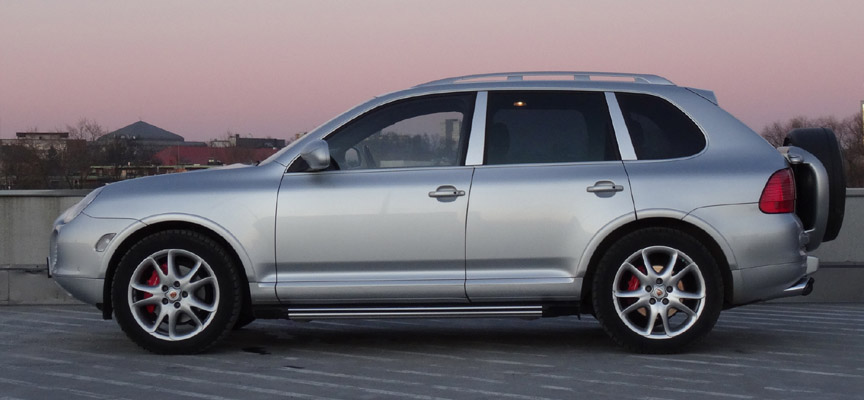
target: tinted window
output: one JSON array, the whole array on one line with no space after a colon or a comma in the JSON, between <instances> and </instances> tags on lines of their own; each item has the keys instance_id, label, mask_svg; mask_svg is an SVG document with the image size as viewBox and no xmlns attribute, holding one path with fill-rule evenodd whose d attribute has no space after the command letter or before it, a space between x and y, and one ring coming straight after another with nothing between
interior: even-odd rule
<instances>
[{"instance_id":1,"label":"tinted window","mask_svg":"<svg viewBox=\"0 0 864 400\"><path fill-rule=\"evenodd\" d=\"M693 121L679 109L665 100L651 95L624 93L615 93L629 131L637 157L641 159L663 159L684 157L696 154L705 147L705 139L703 134Z\"/></svg>"},{"instance_id":2,"label":"tinted window","mask_svg":"<svg viewBox=\"0 0 864 400\"><path fill-rule=\"evenodd\" d=\"M457 94L459 95L436 96L413 99L383 106L357 119L328 138L332 158L340 169L365 169L444 166L462 165L475 94Z\"/></svg>"},{"instance_id":3,"label":"tinted window","mask_svg":"<svg viewBox=\"0 0 864 400\"><path fill-rule=\"evenodd\" d=\"M501 164L575 162L614 160L620 159L615 141L604 94L596 92L489 92L485 154L485 164Z\"/></svg>"}]
</instances>

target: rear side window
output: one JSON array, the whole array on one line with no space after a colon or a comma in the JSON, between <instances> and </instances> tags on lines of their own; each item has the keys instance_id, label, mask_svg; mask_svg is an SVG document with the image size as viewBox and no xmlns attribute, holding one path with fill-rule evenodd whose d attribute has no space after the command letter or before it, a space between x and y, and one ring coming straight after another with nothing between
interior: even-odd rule
<instances>
[{"instance_id":1,"label":"rear side window","mask_svg":"<svg viewBox=\"0 0 864 400\"><path fill-rule=\"evenodd\" d=\"M505 164L580 162L615 160L620 159L618 153L604 94L599 92L490 92L488 96L485 152L485 165Z\"/></svg>"},{"instance_id":2,"label":"rear side window","mask_svg":"<svg viewBox=\"0 0 864 400\"><path fill-rule=\"evenodd\" d=\"M638 159L651 160L677 158L689 156L699 153L704 148L706 143L704 135L694 122L679 109L667 101L658 97L644 94L616 93L616 97L623 114Z\"/></svg>"}]
</instances>

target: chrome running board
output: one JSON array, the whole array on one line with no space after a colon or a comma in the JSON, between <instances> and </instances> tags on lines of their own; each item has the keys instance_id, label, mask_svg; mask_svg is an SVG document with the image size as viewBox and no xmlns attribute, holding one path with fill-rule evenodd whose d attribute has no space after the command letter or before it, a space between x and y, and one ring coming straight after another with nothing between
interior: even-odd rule
<instances>
[{"instance_id":1,"label":"chrome running board","mask_svg":"<svg viewBox=\"0 0 864 400\"><path fill-rule=\"evenodd\" d=\"M366 318L450 318L507 317L539 318L543 316L543 307L539 305L532 306L458 306L436 307L388 307L354 308L288 308L287 313L288 319L295 320Z\"/></svg>"}]
</instances>

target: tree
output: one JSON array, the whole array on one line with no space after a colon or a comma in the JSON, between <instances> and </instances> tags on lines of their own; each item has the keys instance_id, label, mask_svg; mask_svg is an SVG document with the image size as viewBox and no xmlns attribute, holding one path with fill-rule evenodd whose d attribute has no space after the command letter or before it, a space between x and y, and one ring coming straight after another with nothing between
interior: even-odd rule
<instances>
[{"instance_id":1,"label":"tree","mask_svg":"<svg viewBox=\"0 0 864 400\"><path fill-rule=\"evenodd\" d=\"M46 165L43 159L36 150L29 146L21 144L8 145L0 146L0 158L4 161L0 167L0 173L4 178L6 189L39 189L46 188L48 184L48 176L45 169Z\"/></svg>"},{"instance_id":2,"label":"tree","mask_svg":"<svg viewBox=\"0 0 864 400\"><path fill-rule=\"evenodd\" d=\"M800 116L795 117L787 121L778 121L768 125L762 130L761 135L770 143L776 147L782 146L786 134L793 129L815 127L823 127L832 129L837 137L844 159L847 181L847 187L864 187L864 130L862 130L862 120L861 115L856 113L845 118L839 119L833 116L826 116L815 118Z\"/></svg>"},{"instance_id":3,"label":"tree","mask_svg":"<svg viewBox=\"0 0 864 400\"><path fill-rule=\"evenodd\" d=\"M91 165L98 164L100 154L99 147L95 145L95 140L107 133L105 129L96 121L81 117L75 126L66 125L69 136L64 150L58 160L58 167L64 178L68 188L81 188L89 174Z\"/></svg>"}]
</instances>

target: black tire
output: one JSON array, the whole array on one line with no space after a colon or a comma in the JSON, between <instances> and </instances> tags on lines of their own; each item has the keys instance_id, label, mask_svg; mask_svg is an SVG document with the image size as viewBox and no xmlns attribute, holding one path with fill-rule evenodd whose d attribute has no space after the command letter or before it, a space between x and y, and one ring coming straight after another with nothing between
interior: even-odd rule
<instances>
[{"instance_id":1,"label":"black tire","mask_svg":"<svg viewBox=\"0 0 864 400\"><path fill-rule=\"evenodd\" d=\"M703 337L711 330L719 317L723 302L723 284L718 265L708 249L690 235L674 229L657 227L641 229L626 235L613 244L600 261L595 274L592 289L592 300L596 317L609 336L630 351L641 353L678 353ZM653 275L643 263L643 254L647 255ZM696 297L701 294L702 299L688 299L680 296ZM663 276L670 264L672 268L667 276ZM653 324L649 322L652 314L655 318ZM634 267L640 274L634 273ZM672 262L673 253L676 261Z\"/></svg>"},{"instance_id":2,"label":"black tire","mask_svg":"<svg viewBox=\"0 0 864 400\"><path fill-rule=\"evenodd\" d=\"M250 312L241 312L236 322L233 327L233 330L239 330L245 327L256 320L255 316Z\"/></svg>"},{"instance_id":3,"label":"black tire","mask_svg":"<svg viewBox=\"0 0 864 400\"><path fill-rule=\"evenodd\" d=\"M240 271L225 248L208 236L190 230L168 230L147 236L128 250L119 263L113 279L111 292L115 316L120 326L129 338L146 350L160 354L192 354L202 352L225 337L236 324L242 307L242 292ZM168 268L169 258L176 269Z\"/></svg>"},{"instance_id":4,"label":"black tire","mask_svg":"<svg viewBox=\"0 0 864 400\"><path fill-rule=\"evenodd\" d=\"M827 128L802 128L791 130L784 140L784 145L800 147L816 156L826 169L829 182L829 214L825 233L822 241L827 242L835 239L840 232L845 213L846 185L843 157L839 144L833 131Z\"/></svg>"}]
</instances>

